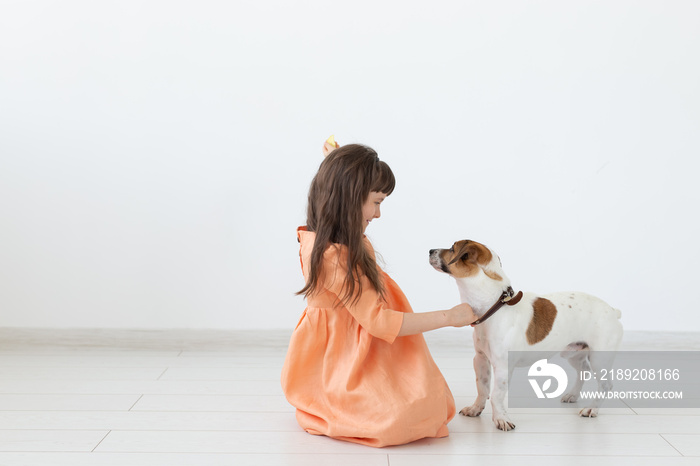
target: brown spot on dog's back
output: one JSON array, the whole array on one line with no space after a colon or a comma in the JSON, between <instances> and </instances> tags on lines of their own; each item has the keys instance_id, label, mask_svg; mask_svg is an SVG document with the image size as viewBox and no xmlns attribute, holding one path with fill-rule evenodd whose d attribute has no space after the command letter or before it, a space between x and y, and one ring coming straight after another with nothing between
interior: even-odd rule
<instances>
[{"instance_id":1,"label":"brown spot on dog's back","mask_svg":"<svg viewBox=\"0 0 700 466\"><path fill-rule=\"evenodd\" d=\"M533 304L533 315L526 332L528 344L532 345L542 340L548 335L552 328L557 312L555 305L550 301L544 298L537 298Z\"/></svg>"}]
</instances>

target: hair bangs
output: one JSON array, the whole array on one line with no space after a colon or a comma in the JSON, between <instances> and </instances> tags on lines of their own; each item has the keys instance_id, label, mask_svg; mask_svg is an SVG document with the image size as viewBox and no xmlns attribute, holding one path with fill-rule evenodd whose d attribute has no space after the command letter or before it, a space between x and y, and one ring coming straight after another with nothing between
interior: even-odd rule
<instances>
[{"instance_id":1,"label":"hair bangs","mask_svg":"<svg viewBox=\"0 0 700 466\"><path fill-rule=\"evenodd\" d=\"M371 187L369 191L376 192L380 192L389 195L392 193L395 187L395 178L393 173L388 164L382 161L378 161L374 167Z\"/></svg>"}]
</instances>

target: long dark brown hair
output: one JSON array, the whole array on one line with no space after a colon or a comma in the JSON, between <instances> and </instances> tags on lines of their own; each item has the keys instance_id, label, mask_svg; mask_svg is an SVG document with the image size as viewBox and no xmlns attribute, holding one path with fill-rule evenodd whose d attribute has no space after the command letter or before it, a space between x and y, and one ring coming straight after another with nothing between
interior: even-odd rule
<instances>
[{"instance_id":1,"label":"long dark brown hair","mask_svg":"<svg viewBox=\"0 0 700 466\"><path fill-rule=\"evenodd\" d=\"M362 291L359 279L361 275L366 276L374 289L383 297L384 287L375 260L363 244L363 228L362 207L371 192L379 192L389 195L394 191L395 179L390 167L384 162L379 160L377 153L369 147L358 144L349 144L334 150L324 159L311 183L308 197L307 220L307 229L316 233L315 243L312 250L308 281L305 287L297 293L309 297L319 290L319 282L322 276L323 258L324 252L333 242L347 247L347 274L344 281L341 300L357 301Z\"/></svg>"}]
</instances>

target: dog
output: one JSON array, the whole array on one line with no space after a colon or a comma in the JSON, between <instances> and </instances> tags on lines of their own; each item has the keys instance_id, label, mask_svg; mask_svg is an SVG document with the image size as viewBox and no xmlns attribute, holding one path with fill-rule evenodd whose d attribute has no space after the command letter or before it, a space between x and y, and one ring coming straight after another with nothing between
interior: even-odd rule
<instances>
[{"instance_id":1,"label":"dog","mask_svg":"<svg viewBox=\"0 0 700 466\"><path fill-rule=\"evenodd\" d=\"M533 293L514 293L510 281L503 270L500 258L487 246L471 240L456 241L450 249L430 249L430 264L437 270L451 276L456 280L462 302L468 303L480 318L474 324L473 340L476 353L473 361L476 377L478 395L474 403L459 412L466 416L480 416L489 397L492 365L494 376L492 406L494 423L500 430L507 431L516 428L506 412L504 401L513 367L509 369L508 351L533 351L540 355L544 352L568 354L568 360L579 372L574 388L562 396L561 401L568 403L577 402L583 383L582 371L589 370L600 373L602 369L610 369L613 365L606 352L604 357L590 351L616 351L622 338L621 312L598 298L584 293L574 292L557 293L540 296ZM580 410L579 416L596 417L602 400L594 400L591 405ZM537 361L525 354L515 361L515 366L529 366ZM610 381L598 380L599 390L608 391L613 387ZM501 311L486 315L489 309L505 306Z\"/></svg>"}]
</instances>

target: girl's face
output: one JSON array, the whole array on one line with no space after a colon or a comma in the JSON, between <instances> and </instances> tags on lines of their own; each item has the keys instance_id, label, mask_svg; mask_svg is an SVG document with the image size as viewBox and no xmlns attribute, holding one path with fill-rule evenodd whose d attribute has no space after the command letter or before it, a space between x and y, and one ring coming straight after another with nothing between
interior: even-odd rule
<instances>
[{"instance_id":1,"label":"girl's face","mask_svg":"<svg viewBox=\"0 0 700 466\"><path fill-rule=\"evenodd\" d=\"M365 202L362 207L363 231L364 232L371 221L376 218L380 218L380 204L386 199L387 195L383 193L377 192L370 192L369 196Z\"/></svg>"}]
</instances>

